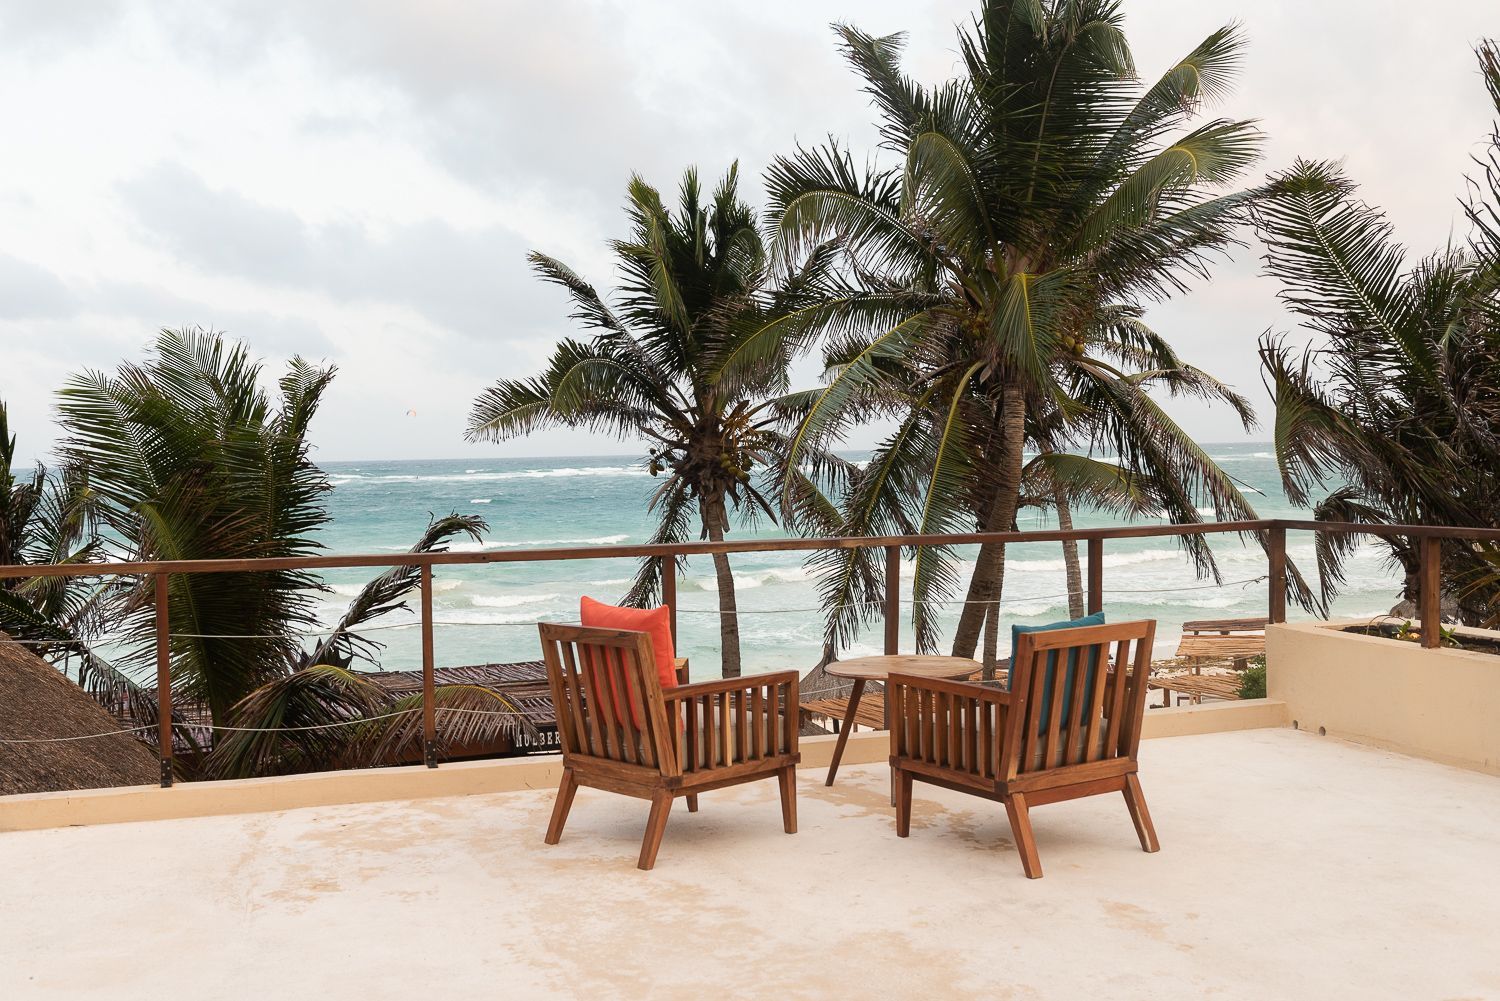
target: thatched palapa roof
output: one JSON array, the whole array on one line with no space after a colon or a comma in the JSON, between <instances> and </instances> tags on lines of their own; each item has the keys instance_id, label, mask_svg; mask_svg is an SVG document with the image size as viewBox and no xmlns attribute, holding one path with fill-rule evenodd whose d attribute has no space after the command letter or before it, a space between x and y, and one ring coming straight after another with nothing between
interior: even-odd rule
<instances>
[{"instance_id":1,"label":"thatched palapa roof","mask_svg":"<svg viewBox=\"0 0 1500 1001\"><path fill-rule=\"evenodd\" d=\"M152 784L160 779L159 765L152 749L126 732L95 739L33 744L0 744L0 795ZM118 730L118 722L92 697L23 645L11 642L8 635L0 631L0 739L19 740L83 736Z\"/></svg>"}]
</instances>

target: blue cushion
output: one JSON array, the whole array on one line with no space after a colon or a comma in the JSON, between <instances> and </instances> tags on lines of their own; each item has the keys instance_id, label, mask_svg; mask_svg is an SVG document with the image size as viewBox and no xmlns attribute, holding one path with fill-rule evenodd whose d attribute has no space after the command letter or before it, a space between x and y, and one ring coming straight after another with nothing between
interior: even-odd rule
<instances>
[{"instance_id":1,"label":"blue cushion","mask_svg":"<svg viewBox=\"0 0 1500 1001\"><path fill-rule=\"evenodd\" d=\"M1015 676L1017 651L1020 634L1070 628L1103 625L1106 617L1102 610L1078 619L1038 626L1012 625L1011 667L1007 680L1007 688ZM1041 702L1036 710L1040 733L1045 731L1056 681L1057 653L1053 650L1047 657ZM1066 718L1071 708L1071 695L1077 667L1078 653L1076 649L1069 653L1063 689L1062 716ZM1091 651L1085 685L1083 714L1092 705L1098 666L1097 651Z\"/></svg>"}]
</instances>

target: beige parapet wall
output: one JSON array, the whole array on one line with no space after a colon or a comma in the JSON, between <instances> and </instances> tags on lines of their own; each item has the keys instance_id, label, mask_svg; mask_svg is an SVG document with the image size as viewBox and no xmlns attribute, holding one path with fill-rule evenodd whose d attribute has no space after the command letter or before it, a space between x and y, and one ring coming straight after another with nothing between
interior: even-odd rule
<instances>
[{"instance_id":1,"label":"beige parapet wall","mask_svg":"<svg viewBox=\"0 0 1500 1001\"><path fill-rule=\"evenodd\" d=\"M101 824L279 811L304 807L556 788L562 771L559 756L547 755L444 764L435 770L420 766L319 773L260 779L181 783L169 789L146 786L0 797L0 832ZM1289 720L1285 706L1270 699L1151 710L1146 714L1142 737L1153 738L1282 726ZM889 752L888 736L883 730L851 734L842 764L885 762ZM816 771L820 779L831 758L836 737L824 736L801 739L802 769Z\"/></svg>"},{"instance_id":2,"label":"beige parapet wall","mask_svg":"<svg viewBox=\"0 0 1500 1001\"><path fill-rule=\"evenodd\" d=\"M1415 643L1341 632L1350 622L1278 624L1267 628L1268 695L1285 703L1290 717L1301 729L1313 731L1462 767L1500 774L1500 656L1458 649L1426 649ZM1459 628L1459 632L1500 637L1500 633Z\"/></svg>"}]
</instances>

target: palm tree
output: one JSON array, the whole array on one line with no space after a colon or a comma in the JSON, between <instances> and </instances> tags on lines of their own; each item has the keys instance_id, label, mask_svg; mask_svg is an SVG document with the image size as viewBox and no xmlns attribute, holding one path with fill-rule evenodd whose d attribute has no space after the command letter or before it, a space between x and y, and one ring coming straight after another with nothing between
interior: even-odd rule
<instances>
[{"instance_id":1,"label":"palm tree","mask_svg":"<svg viewBox=\"0 0 1500 1001\"><path fill-rule=\"evenodd\" d=\"M1148 88L1137 82L1118 3L1111 0L987 1L970 29L959 33L963 77L928 89L899 70L900 36L874 38L848 25L835 26L843 48L879 111L883 146L902 157L899 170L857 169L835 142L776 160L767 174L778 244L785 255L834 236L842 241L863 296L848 295L848 312L898 309L899 321L883 326L858 325L827 347L832 377L821 396L807 405L788 455L789 463L866 414L886 414L898 422L850 499L846 529L901 527L920 532L1011 529L1020 501L1027 442L1047 446L1045 427L1056 426L1088 442L1116 446L1121 465L1114 470L1064 464L1088 482L1124 476L1153 482L1173 520L1196 521L1203 501L1230 518L1253 514L1234 485L1161 410L1146 390L1154 384L1229 401L1248 419L1241 401L1221 385L1176 361L1163 340L1139 323L1140 304L1182 290L1189 277L1206 275L1211 256L1231 245L1254 194L1225 190L1259 153L1259 135L1251 122L1215 119L1183 132L1203 103L1227 92L1243 47L1236 27L1217 29ZM972 657L982 624L999 599L1004 546L982 546L953 641L953 653ZM947 551L926 548L915 555L918 641L931 646L924 604L950 595L958 584ZM858 574L833 576L832 599L843 593ZM1201 568L1212 564L1206 545L1188 543Z\"/></svg>"},{"instance_id":2,"label":"palm tree","mask_svg":"<svg viewBox=\"0 0 1500 1001\"><path fill-rule=\"evenodd\" d=\"M84 468L70 462L52 469L38 462L28 476L18 478L14 473L17 438L9 429L7 407L0 401L0 565L88 564L103 557L106 546L98 530L98 500ZM87 688L120 687L126 681L91 645L103 632L122 592L118 585L92 576L13 578L0 580L0 628L45 658L62 664L64 671L75 657L79 660L78 681Z\"/></svg>"},{"instance_id":3,"label":"palm tree","mask_svg":"<svg viewBox=\"0 0 1500 1001\"><path fill-rule=\"evenodd\" d=\"M1500 216L1500 47L1486 40L1477 51L1497 119L1464 208L1473 229L1466 240L1410 263L1381 211L1358 200L1356 187L1335 164L1302 160L1270 180L1269 195L1256 209L1256 228L1266 246L1266 270L1283 284L1282 298L1318 338L1299 350L1280 337L1266 337L1261 350L1265 380L1276 402L1275 443L1284 489L1294 503L1313 505L1315 519L1341 522L1492 526L1500 524L1500 491L1492 472L1500 466ZM1456 544L1444 547L1445 589L1462 598L1462 611L1471 621L1494 619L1500 610L1500 582L1494 550ZM1356 545L1356 538L1319 533L1317 555L1325 598L1335 594L1344 580L1344 562ZM1411 541L1396 538L1380 540L1405 576L1405 597L1416 598L1419 556Z\"/></svg>"},{"instance_id":4,"label":"palm tree","mask_svg":"<svg viewBox=\"0 0 1500 1001\"><path fill-rule=\"evenodd\" d=\"M293 358L280 382L280 406L274 406L259 384L260 368L243 348L202 330L162 331L146 364L123 364L115 375L90 370L73 377L60 392L61 454L88 470L101 504L101 519L122 540L130 558L145 559L273 558L311 556L321 547L310 535L327 517L321 497L329 488L324 474L308 460L307 429L334 371ZM169 585L174 687L178 695L208 704L215 720L227 720L231 707L252 690L282 674L298 649L295 635L316 626L311 600L323 585L307 571L173 575ZM122 626L129 649L120 661L127 669L149 663L153 655L153 601L143 586L124 610Z\"/></svg>"},{"instance_id":5,"label":"palm tree","mask_svg":"<svg viewBox=\"0 0 1500 1001\"><path fill-rule=\"evenodd\" d=\"M587 341L561 340L545 373L530 380L500 380L474 401L467 436L470 441L505 441L551 425L578 428L651 443L645 466L663 480L648 502L659 523L651 543L685 542L695 522L701 537L720 542L731 527L730 510L747 519L774 511L753 471L776 470L787 443L777 426L799 398L787 395L788 363L822 315L822 305L832 290L833 246L819 243L782 282L773 285L754 210L739 199L736 167L732 167L704 205L695 169L685 172L675 216L665 207L657 190L634 176L628 186L629 237L611 243L623 280L613 307L567 265L535 251L528 258L542 279L564 287L574 306L571 318L592 334ZM739 677L741 666L735 585L728 556L713 556L718 588L723 676ZM804 457L815 473L793 468L783 491L798 497L810 474L843 475L848 467L814 448ZM661 596L662 560L645 560L625 600L648 603Z\"/></svg>"},{"instance_id":6,"label":"palm tree","mask_svg":"<svg viewBox=\"0 0 1500 1001\"><path fill-rule=\"evenodd\" d=\"M261 386L261 369L245 348L209 331L162 330L144 364L123 364L116 374L89 371L73 377L60 393L61 453L72 467L86 470L98 516L128 560L195 560L313 556L321 547L314 535L329 517L321 499L329 488L325 475L309 458L308 428L335 370L293 358L279 384L280 398L275 404ZM328 588L310 571L287 570L169 575L172 686L175 698L206 704L216 725L249 725L240 710L251 695L313 666L346 669L356 656L372 661L379 646L357 634L358 626L401 605L418 571L407 565L372 579L326 639L306 650L299 635L316 629L315 598ZM127 677L150 677L154 660L154 593L147 582L130 587L110 611L110 640L124 650L118 666ZM446 540L463 533L478 538L486 526L480 518L452 516L432 521L412 552L441 551Z\"/></svg>"}]
</instances>

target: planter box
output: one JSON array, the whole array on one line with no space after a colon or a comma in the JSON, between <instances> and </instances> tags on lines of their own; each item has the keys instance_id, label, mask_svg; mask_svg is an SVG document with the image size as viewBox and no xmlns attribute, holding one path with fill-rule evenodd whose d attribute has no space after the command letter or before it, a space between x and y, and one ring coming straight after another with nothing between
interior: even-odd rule
<instances>
[{"instance_id":1,"label":"planter box","mask_svg":"<svg viewBox=\"0 0 1500 1001\"><path fill-rule=\"evenodd\" d=\"M1269 698L1286 702L1291 720L1301 728L1459 766L1500 774L1500 656L1458 649L1425 649L1414 643L1339 631L1363 621L1270 625L1266 631ZM1458 632L1500 638L1500 632L1460 628Z\"/></svg>"}]
</instances>

